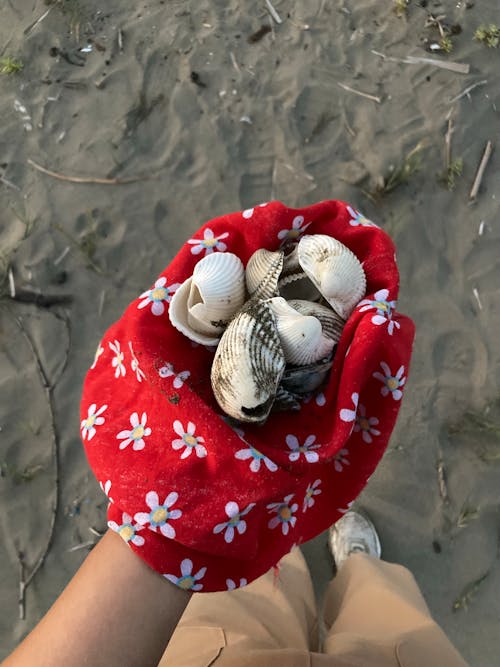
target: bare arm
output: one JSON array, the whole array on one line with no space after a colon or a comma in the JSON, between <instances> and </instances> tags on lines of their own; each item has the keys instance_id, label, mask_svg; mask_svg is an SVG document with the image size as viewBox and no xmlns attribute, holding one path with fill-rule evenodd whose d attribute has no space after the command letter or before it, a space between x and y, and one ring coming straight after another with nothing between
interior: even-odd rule
<instances>
[{"instance_id":1,"label":"bare arm","mask_svg":"<svg viewBox=\"0 0 500 667\"><path fill-rule=\"evenodd\" d=\"M156 666L190 598L190 594L178 588L152 570L130 550L118 535L109 530L86 559L74 577L46 615L1 667L124 667L151 667Z\"/></svg>"}]
</instances>

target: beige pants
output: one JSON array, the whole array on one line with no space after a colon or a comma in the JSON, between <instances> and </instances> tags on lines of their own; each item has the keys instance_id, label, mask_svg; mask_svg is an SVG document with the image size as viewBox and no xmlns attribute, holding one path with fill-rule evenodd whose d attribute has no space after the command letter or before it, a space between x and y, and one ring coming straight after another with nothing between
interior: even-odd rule
<instances>
[{"instance_id":1,"label":"beige pants","mask_svg":"<svg viewBox=\"0 0 500 667\"><path fill-rule=\"evenodd\" d=\"M241 590L193 595L158 667L306 667L468 667L432 618L413 577L404 567L383 562L362 554L350 556L334 579L330 583L325 598L324 617L327 634L320 653L318 645L318 630L315 600L309 571L300 550L296 549L281 561L278 578L271 571Z\"/></svg>"}]
</instances>

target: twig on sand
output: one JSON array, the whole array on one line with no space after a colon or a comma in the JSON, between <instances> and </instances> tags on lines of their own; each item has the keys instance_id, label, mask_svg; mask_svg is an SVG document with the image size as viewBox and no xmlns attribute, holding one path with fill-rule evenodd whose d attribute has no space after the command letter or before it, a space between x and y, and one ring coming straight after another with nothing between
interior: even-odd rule
<instances>
[{"instance_id":1,"label":"twig on sand","mask_svg":"<svg viewBox=\"0 0 500 667\"><path fill-rule=\"evenodd\" d=\"M445 169L448 173L451 163L451 141L452 135L454 131L454 127L452 118L448 118L448 122L447 131L445 137Z\"/></svg>"},{"instance_id":2,"label":"twig on sand","mask_svg":"<svg viewBox=\"0 0 500 667\"><path fill-rule=\"evenodd\" d=\"M460 99L465 96L469 96L470 92L471 92L478 87L484 85L485 85L489 82L486 80L482 80L471 85L466 88L460 93L454 97L450 99L449 100L449 104L451 104L459 100Z\"/></svg>"},{"instance_id":3,"label":"twig on sand","mask_svg":"<svg viewBox=\"0 0 500 667\"><path fill-rule=\"evenodd\" d=\"M121 53L123 53L123 31L121 28L119 30L118 28L117 39L119 51Z\"/></svg>"},{"instance_id":4,"label":"twig on sand","mask_svg":"<svg viewBox=\"0 0 500 667\"><path fill-rule=\"evenodd\" d=\"M487 572L472 582L466 585L460 594L453 603L452 611L455 612L462 609L467 610L470 603L472 599L476 594L479 588L483 581L487 578L491 571L487 571Z\"/></svg>"},{"instance_id":5,"label":"twig on sand","mask_svg":"<svg viewBox=\"0 0 500 667\"><path fill-rule=\"evenodd\" d=\"M84 542L76 545L67 549L67 552L73 552L82 549L95 546L95 541L91 540L91 541Z\"/></svg>"},{"instance_id":6,"label":"twig on sand","mask_svg":"<svg viewBox=\"0 0 500 667\"><path fill-rule=\"evenodd\" d=\"M0 182L1 182L6 186L19 192L22 190L18 186L7 179L3 176L0 176Z\"/></svg>"},{"instance_id":7,"label":"twig on sand","mask_svg":"<svg viewBox=\"0 0 500 667\"><path fill-rule=\"evenodd\" d=\"M53 7L53 5L52 5L37 19L24 30L23 33L26 37L27 36L46 18L51 11Z\"/></svg>"},{"instance_id":8,"label":"twig on sand","mask_svg":"<svg viewBox=\"0 0 500 667\"><path fill-rule=\"evenodd\" d=\"M483 306L480 298L478 289L475 286L472 290L473 295L475 299L479 310L481 311L483 308Z\"/></svg>"},{"instance_id":9,"label":"twig on sand","mask_svg":"<svg viewBox=\"0 0 500 667\"><path fill-rule=\"evenodd\" d=\"M276 10L271 3L270 0L265 0L265 3L269 13L273 19L277 24L281 24L282 20Z\"/></svg>"},{"instance_id":10,"label":"twig on sand","mask_svg":"<svg viewBox=\"0 0 500 667\"><path fill-rule=\"evenodd\" d=\"M16 289L14 277L12 269L12 267L10 267L8 271L9 290L10 298L15 300L16 296Z\"/></svg>"},{"instance_id":11,"label":"twig on sand","mask_svg":"<svg viewBox=\"0 0 500 667\"><path fill-rule=\"evenodd\" d=\"M340 82L337 82L337 85L345 90L353 93L357 95L376 102L377 103L381 104L381 98L367 93L362 92Z\"/></svg>"},{"instance_id":12,"label":"twig on sand","mask_svg":"<svg viewBox=\"0 0 500 667\"><path fill-rule=\"evenodd\" d=\"M446 474L443 460L439 458L437 465L437 470L439 490L442 501L445 503L448 501L448 492L446 478Z\"/></svg>"},{"instance_id":13,"label":"twig on sand","mask_svg":"<svg viewBox=\"0 0 500 667\"><path fill-rule=\"evenodd\" d=\"M59 503L59 441L55 418L55 413L53 399L53 390L57 381L51 384L44 368L37 350L22 320L12 314L14 320L22 335L25 339L32 353L43 389L45 393L50 416L50 423L52 435L52 455L54 471L54 498L51 510L48 534L44 548L35 564L26 578L24 578L25 571L24 556L20 551L18 555L20 565L19 604L19 616L22 621L25 617L25 594L26 590L43 564L52 544L56 519Z\"/></svg>"},{"instance_id":14,"label":"twig on sand","mask_svg":"<svg viewBox=\"0 0 500 667\"><path fill-rule=\"evenodd\" d=\"M493 147L491 140L488 140L481 161L479 165L469 197L470 200L475 200L478 194L482 181L484 174L486 168L492 153Z\"/></svg>"},{"instance_id":15,"label":"twig on sand","mask_svg":"<svg viewBox=\"0 0 500 667\"><path fill-rule=\"evenodd\" d=\"M88 177L70 176L50 170L35 162L31 159L27 159L27 163L37 170L43 173L59 180L75 183L84 184L120 185L146 180L150 180L151 176L143 176L124 178L100 178Z\"/></svg>"},{"instance_id":16,"label":"twig on sand","mask_svg":"<svg viewBox=\"0 0 500 667\"><path fill-rule=\"evenodd\" d=\"M373 54L383 58L385 60L407 64L427 64L444 69L463 74L468 74L470 70L470 65L465 63L460 63L449 61L443 61L426 57L414 56L407 56L403 58L388 56L380 52L372 50Z\"/></svg>"}]
</instances>

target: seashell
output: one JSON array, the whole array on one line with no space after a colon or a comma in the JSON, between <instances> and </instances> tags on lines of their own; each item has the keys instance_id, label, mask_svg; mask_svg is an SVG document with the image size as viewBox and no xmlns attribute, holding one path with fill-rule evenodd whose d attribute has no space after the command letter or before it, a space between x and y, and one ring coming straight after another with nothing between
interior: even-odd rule
<instances>
[{"instance_id":1,"label":"seashell","mask_svg":"<svg viewBox=\"0 0 500 667\"><path fill-rule=\"evenodd\" d=\"M276 319L272 309L268 302L251 299L230 323L223 334L215 354L211 371L212 388L218 404L226 414L237 420L245 422L263 422L270 413L285 366L285 357L276 328Z\"/></svg>"},{"instance_id":2,"label":"seashell","mask_svg":"<svg viewBox=\"0 0 500 667\"><path fill-rule=\"evenodd\" d=\"M203 344L215 345L232 317L244 304L245 296L244 268L240 259L232 253L214 253L206 256L197 263L192 276L185 281L172 297L169 310L170 321L176 328L193 341Z\"/></svg>"},{"instance_id":3,"label":"seashell","mask_svg":"<svg viewBox=\"0 0 500 667\"><path fill-rule=\"evenodd\" d=\"M327 235L310 235L302 237L298 245L298 255L301 266L329 304L346 321L356 305L364 295L366 290L366 278L361 264L352 251L337 240Z\"/></svg>"},{"instance_id":4,"label":"seashell","mask_svg":"<svg viewBox=\"0 0 500 667\"><path fill-rule=\"evenodd\" d=\"M321 294L304 271L300 264L298 256L298 246L295 245L293 251L284 257L283 269L278 284L279 294L286 299L303 299L311 301L315 301L321 299Z\"/></svg>"},{"instance_id":5,"label":"seashell","mask_svg":"<svg viewBox=\"0 0 500 667\"><path fill-rule=\"evenodd\" d=\"M304 300L293 299L288 301L288 305L303 315L314 316L321 322L322 328L324 335L333 340L335 344L339 342L345 323L345 322L335 311L328 307L320 304Z\"/></svg>"},{"instance_id":6,"label":"seashell","mask_svg":"<svg viewBox=\"0 0 500 667\"><path fill-rule=\"evenodd\" d=\"M278 388L276 395L275 400L272 407L272 412L287 411L297 411L301 409L299 399L300 397L293 393L287 390L281 385Z\"/></svg>"},{"instance_id":7,"label":"seashell","mask_svg":"<svg viewBox=\"0 0 500 667\"><path fill-rule=\"evenodd\" d=\"M254 252L248 261L245 274L247 287L250 296L262 299L270 298L277 295L278 291L278 280L283 268L284 253L281 251L272 252L263 248Z\"/></svg>"},{"instance_id":8,"label":"seashell","mask_svg":"<svg viewBox=\"0 0 500 667\"><path fill-rule=\"evenodd\" d=\"M306 365L317 361L327 356L333 351L334 341L323 334L321 322L316 317L304 315L295 310L281 297L274 297L268 301L276 318L276 327L284 352L287 363L298 365Z\"/></svg>"},{"instance_id":9,"label":"seashell","mask_svg":"<svg viewBox=\"0 0 500 667\"><path fill-rule=\"evenodd\" d=\"M314 391L320 387L326 379L334 362L330 360L323 362L318 362L307 366L295 367L288 367L284 372L280 386L292 394L306 394Z\"/></svg>"}]
</instances>

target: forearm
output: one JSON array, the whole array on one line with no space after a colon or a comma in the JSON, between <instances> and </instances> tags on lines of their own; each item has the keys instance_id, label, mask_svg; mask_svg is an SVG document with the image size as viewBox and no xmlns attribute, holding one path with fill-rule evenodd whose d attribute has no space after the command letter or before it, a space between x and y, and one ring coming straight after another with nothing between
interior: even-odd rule
<instances>
[{"instance_id":1,"label":"forearm","mask_svg":"<svg viewBox=\"0 0 500 667\"><path fill-rule=\"evenodd\" d=\"M42 620L1 667L112 667L153 667L157 664L190 598L190 594L178 588L160 576L139 559L116 534L108 531L84 562L75 576Z\"/></svg>"}]
</instances>

